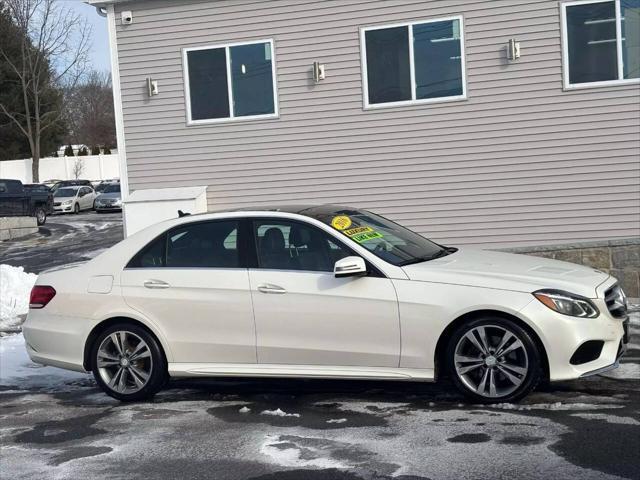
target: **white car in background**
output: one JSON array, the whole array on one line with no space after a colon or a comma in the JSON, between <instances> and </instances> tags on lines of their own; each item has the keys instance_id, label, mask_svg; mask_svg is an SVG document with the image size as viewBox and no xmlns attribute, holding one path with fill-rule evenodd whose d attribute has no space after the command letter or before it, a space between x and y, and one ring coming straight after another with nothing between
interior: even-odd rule
<instances>
[{"instance_id":1,"label":"white car in background","mask_svg":"<svg viewBox=\"0 0 640 480\"><path fill-rule=\"evenodd\" d=\"M68 186L57 189L54 194L53 208L54 212L71 213L78 213L83 210L93 209L94 205L94 201L96 197L96 193L92 187L84 186Z\"/></svg>"},{"instance_id":2,"label":"white car in background","mask_svg":"<svg viewBox=\"0 0 640 480\"><path fill-rule=\"evenodd\" d=\"M449 375L459 390L476 402L517 401L533 389L540 380L572 380L614 368L628 343L627 301L615 278L592 268L542 258L442 246L371 212L338 206L299 206L185 216L154 225L130 237L83 265L40 274L32 291L28 317L23 327L28 353L34 362L80 371L91 371L104 392L121 400L139 400L153 395L172 377L251 376L432 381Z\"/></svg>"}]
</instances>

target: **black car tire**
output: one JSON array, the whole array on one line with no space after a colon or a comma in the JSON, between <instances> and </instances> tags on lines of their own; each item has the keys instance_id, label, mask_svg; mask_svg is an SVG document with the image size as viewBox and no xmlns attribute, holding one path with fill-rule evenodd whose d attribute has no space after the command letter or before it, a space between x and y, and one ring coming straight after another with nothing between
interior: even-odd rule
<instances>
[{"instance_id":1,"label":"black car tire","mask_svg":"<svg viewBox=\"0 0 640 480\"><path fill-rule=\"evenodd\" d=\"M77 203L75 203L74 206L74 214L79 214L80 210L79 204Z\"/></svg>"},{"instance_id":2,"label":"black car tire","mask_svg":"<svg viewBox=\"0 0 640 480\"><path fill-rule=\"evenodd\" d=\"M99 386L106 394L123 402L138 401L148 399L157 393L167 383L168 379L167 363L161 347L155 338L145 329L137 325L129 323L120 323L110 326L98 336L93 343L91 350L91 368L95 379ZM149 361L150 368L149 377L144 387L134 392L128 393L119 392L107 384L101 370L98 366L98 355L99 349L105 340L113 334L119 334L116 332L124 332L129 335L141 339L146 345L150 354Z\"/></svg>"},{"instance_id":3,"label":"black car tire","mask_svg":"<svg viewBox=\"0 0 640 480\"><path fill-rule=\"evenodd\" d=\"M37 221L37 225L40 226L45 224L46 223L47 215L45 208L41 206L35 208L35 210L34 215Z\"/></svg>"},{"instance_id":4,"label":"black car tire","mask_svg":"<svg viewBox=\"0 0 640 480\"><path fill-rule=\"evenodd\" d=\"M449 377L459 391L474 402L485 403L513 402L522 399L536 387L542 376L542 368L541 353L530 333L516 323L505 318L489 316L484 316L463 324L454 331L449 341L446 352L446 369ZM513 345L520 341L521 345L503 357L493 350L499 347L501 331L513 336L506 345ZM480 344L482 339L474 334L479 330L486 332L489 343L489 354L481 353L466 336L470 333ZM499 388L494 391L495 395L491 395L487 379ZM479 363L473 363L470 359L471 355L483 358ZM505 375L504 370L520 383L516 384ZM465 368L473 365L480 365L462 374ZM485 379L483 374L487 370L491 370ZM467 347L466 352L456 349ZM521 373L514 373L517 369ZM465 359L460 361L455 359Z\"/></svg>"}]
</instances>

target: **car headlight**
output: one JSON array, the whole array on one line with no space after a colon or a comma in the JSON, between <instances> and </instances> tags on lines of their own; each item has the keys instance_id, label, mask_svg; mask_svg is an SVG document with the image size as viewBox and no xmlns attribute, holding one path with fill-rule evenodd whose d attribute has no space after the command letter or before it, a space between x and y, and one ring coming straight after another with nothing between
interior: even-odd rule
<instances>
[{"instance_id":1,"label":"car headlight","mask_svg":"<svg viewBox=\"0 0 640 480\"><path fill-rule=\"evenodd\" d=\"M558 290L540 290L532 293L539 301L552 310L565 315L584 318L594 318L598 316L600 312L597 308L589 299Z\"/></svg>"},{"instance_id":2,"label":"car headlight","mask_svg":"<svg viewBox=\"0 0 640 480\"><path fill-rule=\"evenodd\" d=\"M116 199L118 200L115 200L114 204L117 205L121 205L121 201L122 203L121 199Z\"/></svg>"},{"instance_id":3,"label":"car headlight","mask_svg":"<svg viewBox=\"0 0 640 480\"><path fill-rule=\"evenodd\" d=\"M63 202L63 205L69 205L74 202L73 201L73 200L67 200Z\"/></svg>"}]
</instances>

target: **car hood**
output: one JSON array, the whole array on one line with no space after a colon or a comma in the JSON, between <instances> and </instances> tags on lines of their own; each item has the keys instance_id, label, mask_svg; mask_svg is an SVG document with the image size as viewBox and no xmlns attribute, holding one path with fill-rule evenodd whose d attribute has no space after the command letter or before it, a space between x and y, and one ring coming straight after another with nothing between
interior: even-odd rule
<instances>
[{"instance_id":1,"label":"car hood","mask_svg":"<svg viewBox=\"0 0 640 480\"><path fill-rule=\"evenodd\" d=\"M402 267L410 280L456 284L516 291L531 292L544 288L561 290L591 298L597 297L596 288L609 278L608 274L592 268L565 262L532 256L471 249L465 248L443 258Z\"/></svg>"},{"instance_id":2,"label":"car hood","mask_svg":"<svg viewBox=\"0 0 640 480\"><path fill-rule=\"evenodd\" d=\"M68 200L72 200L75 199L75 196L71 196L73 197L54 197L54 202L63 202Z\"/></svg>"},{"instance_id":3,"label":"car hood","mask_svg":"<svg viewBox=\"0 0 640 480\"><path fill-rule=\"evenodd\" d=\"M112 192L110 193L102 193L98 195L97 199L116 199L116 200L121 198L121 193L117 192Z\"/></svg>"}]
</instances>

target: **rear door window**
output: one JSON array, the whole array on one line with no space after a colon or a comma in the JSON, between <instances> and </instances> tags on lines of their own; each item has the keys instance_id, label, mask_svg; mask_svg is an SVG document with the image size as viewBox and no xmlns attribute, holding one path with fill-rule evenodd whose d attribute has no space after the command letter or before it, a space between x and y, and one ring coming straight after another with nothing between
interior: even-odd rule
<instances>
[{"instance_id":1,"label":"rear door window","mask_svg":"<svg viewBox=\"0 0 640 480\"><path fill-rule=\"evenodd\" d=\"M175 228L150 243L135 256L127 266L129 268L242 268L242 264L238 233L240 221L234 220L225 220L223 221L201 222L190 224Z\"/></svg>"}]
</instances>

